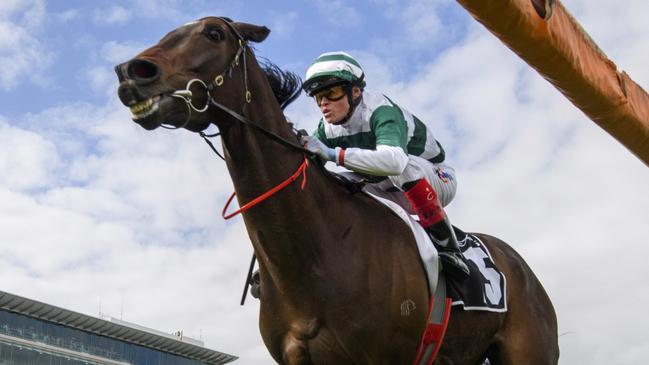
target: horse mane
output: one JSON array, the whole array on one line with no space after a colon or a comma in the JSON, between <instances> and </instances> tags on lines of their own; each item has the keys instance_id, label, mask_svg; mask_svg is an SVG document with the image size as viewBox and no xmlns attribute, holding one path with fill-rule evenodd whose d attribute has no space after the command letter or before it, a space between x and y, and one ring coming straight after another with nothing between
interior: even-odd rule
<instances>
[{"instance_id":1,"label":"horse mane","mask_svg":"<svg viewBox=\"0 0 649 365\"><path fill-rule=\"evenodd\" d=\"M295 73L288 71L284 71L267 59L261 59L261 67L269 83L278 103L279 103L282 110L296 99L300 95L302 83L301 78Z\"/></svg>"}]
</instances>

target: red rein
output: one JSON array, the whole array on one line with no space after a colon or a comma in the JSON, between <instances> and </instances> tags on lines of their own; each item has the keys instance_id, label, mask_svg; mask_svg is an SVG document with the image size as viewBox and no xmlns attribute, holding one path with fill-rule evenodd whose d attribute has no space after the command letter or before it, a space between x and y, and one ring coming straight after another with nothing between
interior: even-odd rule
<instances>
[{"instance_id":1,"label":"red rein","mask_svg":"<svg viewBox=\"0 0 649 365\"><path fill-rule=\"evenodd\" d=\"M306 170L309 165L307 157L305 155L304 160L295 173L283 182L244 205L234 212L229 214L226 214L227 209L233 199L236 195L236 192L232 194L226 203L222 211L222 217L227 220L247 210L260 203L284 188L296 180L301 174L303 178L301 185L301 189L304 190L307 180Z\"/></svg>"}]
</instances>

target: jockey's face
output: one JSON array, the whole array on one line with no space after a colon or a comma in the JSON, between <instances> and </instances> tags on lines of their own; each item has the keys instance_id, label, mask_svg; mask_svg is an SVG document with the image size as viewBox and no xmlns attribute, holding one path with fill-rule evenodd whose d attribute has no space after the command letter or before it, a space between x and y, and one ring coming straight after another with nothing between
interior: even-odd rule
<instances>
[{"instance_id":1,"label":"jockey's face","mask_svg":"<svg viewBox=\"0 0 649 365\"><path fill-rule=\"evenodd\" d=\"M341 122L347 115L350 109L349 99L345 96L337 98L338 95L333 94L332 99L329 99L326 94L319 99L319 107L324 119L326 123L336 124ZM352 87L352 96L355 100L362 94L359 87Z\"/></svg>"}]
</instances>

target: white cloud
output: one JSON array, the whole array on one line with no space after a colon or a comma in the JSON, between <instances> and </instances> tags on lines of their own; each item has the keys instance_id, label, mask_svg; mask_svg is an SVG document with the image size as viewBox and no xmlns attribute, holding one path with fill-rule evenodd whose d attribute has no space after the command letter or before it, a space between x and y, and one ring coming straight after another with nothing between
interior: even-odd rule
<instances>
[{"instance_id":1,"label":"white cloud","mask_svg":"<svg viewBox=\"0 0 649 365\"><path fill-rule=\"evenodd\" d=\"M38 27L45 21L46 15L45 2L41 0L37 0L35 1L28 1L29 6L24 9L22 13L21 23L27 28L34 28Z\"/></svg>"},{"instance_id":2,"label":"white cloud","mask_svg":"<svg viewBox=\"0 0 649 365\"><path fill-rule=\"evenodd\" d=\"M228 178L212 168L214 160L203 158L209 149L196 135L182 132L172 133L161 130L154 134L138 130L130 118L128 110L115 102L109 107L98 109L82 104L53 109L28 117L26 124L36 129L55 144L66 165L56 173L72 183L114 191L136 206L142 204L148 207L146 211L151 212L161 208L158 214L153 215L149 223L161 227L184 229L195 229L198 224L209 223L212 212L210 208L214 201L199 200L195 205L187 205L183 203L185 199L191 199L199 192L212 196L222 196L226 194L222 189L232 186ZM175 184L174 193L170 195L161 181ZM163 207L170 203L179 209L169 210ZM202 181L212 181L215 186L203 186ZM175 235L174 240L181 239ZM194 161L204 161L198 164Z\"/></svg>"},{"instance_id":3,"label":"white cloud","mask_svg":"<svg viewBox=\"0 0 649 365\"><path fill-rule=\"evenodd\" d=\"M47 181L54 178L53 171L60 163L55 145L36 133L12 127L0 118L0 141L6 153L0 154L0 186L19 191L37 189L47 185Z\"/></svg>"},{"instance_id":4,"label":"white cloud","mask_svg":"<svg viewBox=\"0 0 649 365\"><path fill-rule=\"evenodd\" d=\"M112 64L115 64L127 61L148 47L142 44L134 42L119 42L111 41L104 44L101 48L101 56L103 60L107 61Z\"/></svg>"},{"instance_id":5,"label":"white cloud","mask_svg":"<svg viewBox=\"0 0 649 365\"><path fill-rule=\"evenodd\" d=\"M458 5L447 0L418 0L405 3L388 0L375 0L375 2L384 8L383 15L398 22L398 26L394 26L395 30L395 38L400 40L400 46L417 47L429 47L443 37L447 36L449 31L458 25L445 23L443 19L443 10L448 7Z\"/></svg>"},{"instance_id":6,"label":"white cloud","mask_svg":"<svg viewBox=\"0 0 649 365\"><path fill-rule=\"evenodd\" d=\"M82 15L82 14L79 10L75 9L69 9L60 13L53 14L56 18L58 20L63 23L66 23L72 21L70 20L79 19Z\"/></svg>"},{"instance_id":7,"label":"white cloud","mask_svg":"<svg viewBox=\"0 0 649 365\"><path fill-rule=\"evenodd\" d=\"M123 310L124 319L166 331L184 329L187 335L198 337L201 332L209 346L239 354L251 350L246 340L259 337L255 323L257 314L254 305L239 310L238 301L251 249L241 221L226 226L219 217L221 204L232 188L228 175L222 173L223 165L196 135L179 131L146 133L137 129L123 106L112 103L109 107L100 108L79 104L47 110L20 121L21 129L2 122L0 156L14 156L17 161L0 161L0 262L0 286L4 290L47 301L54 304L96 315L100 305L103 312L118 317ZM204 314L215 310L232 313L214 323L205 319ZM232 329L240 327L239 320L253 324L232 334ZM266 356L258 340L254 357ZM151 307L163 309L167 314L162 321Z\"/></svg>"},{"instance_id":8,"label":"white cloud","mask_svg":"<svg viewBox=\"0 0 649 365\"><path fill-rule=\"evenodd\" d=\"M94 20L99 24L116 25L122 25L130 21L133 16L133 11L120 6L115 5L105 9L96 9L93 16Z\"/></svg>"},{"instance_id":9,"label":"white cloud","mask_svg":"<svg viewBox=\"0 0 649 365\"><path fill-rule=\"evenodd\" d=\"M177 0L134 0L132 4L135 12L138 16L146 18L160 18L172 20L175 22L170 28L184 24L184 22L188 20L188 11L191 11L192 7L192 2Z\"/></svg>"},{"instance_id":10,"label":"white cloud","mask_svg":"<svg viewBox=\"0 0 649 365\"><path fill-rule=\"evenodd\" d=\"M184 330L185 334L197 338L202 334L208 345L219 350L239 354L249 351L252 339L260 338L255 323L257 315L254 304L239 309L238 303L246 268L246 258L252 253L248 243L241 238L245 235L241 220L221 234L215 230L209 236L219 238L206 241L201 245L165 246L158 242L138 239L137 228L147 225L147 221L126 215L124 221L113 221L106 218L88 219L97 213L85 214L88 207L73 211L68 207L89 201L99 202L110 216L121 215L123 209L136 212L137 208L106 205L106 201L122 200L111 193L78 192L52 197L48 196L39 203L25 197L0 191L0 197L5 204L0 208L0 284L3 290L35 298L46 298L53 304L95 315L101 312L164 331ZM206 319L205 314L215 311L227 315ZM265 354L258 339L254 356ZM164 319L155 313L159 310L165 312ZM242 329L241 322L252 324ZM74 198L75 193L83 195Z\"/></svg>"},{"instance_id":11,"label":"white cloud","mask_svg":"<svg viewBox=\"0 0 649 365\"><path fill-rule=\"evenodd\" d=\"M384 18L375 22L381 27L390 30L384 34L380 33L370 39L367 49L371 50L380 61L395 71L394 77L399 80L411 81L413 77L412 70L419 69L439 56L441 52L461 41L468 29L477 28L476 24L468 22L469 18L467 13L463 13L457 2L446 0L415 0L404 2L389 0L371 0L380 10L380 16Z\"/></svg>"},{"instance_id":12,"label":"white cloud","mask_svg":"<svg viewBox=\"0 0 649 365\"><path fill-rule=\"evenodd\" d=\"M0 19L4 18L8 18L12 16L16 13L27 11L34 8L40 8L44 5L42 0L6 0L1 2L0 3Z\"/></svg>"},{"instance_id":13,"label":"white cloud","mask_svg":"<svg viewBox=\"0 0 649 365\"><path fill-rule=\"evenodd\" d=\"M341 0L331 0L329 1L317 1L313 4L316 6L321 17L326 21L340 27L351 28L359 27L364 21L363 16L353 7Z\"/></svg>"},{"instance_id":14,"label":"white cloud","mask_svg":"<svg viewBox=\"0 0 649 365\"><path fill-rule=\"evenodd\" d=\"M54 56L33 34L45 19L45 7L43 1L33 1L24 3L12 2L2 3L5 11L4 16L0 16L0 89L11 90L23 79L27 79L36 84L41 84L46 82L45 72L50 65ZM13 13L19 13L23 15L17 20L13 20Z\"/></svg>"},{"instance_id":15,"label":"white cloud","mask_svg":"<svg viewBox=\"0 0 649 365\"><path fill-rule=\"evenodd\" d=\"M85 73L85 79L88 80L93 91L98 92L104 94L114 94L114 88L109 87L116 84L115 75L113 71L109 67L96 66L88 69Z\"/></svg>"},{"instance_id":16,"label":"white cloud","mask_svg":"<svg viewBox=\"0 0 649 365\"><path fill-rule=\"evenodd\" d=\"M274 18L271 28L273 34L281 36L290 36L295 30L297 22L300 18L299 13L295 11L290 12L282 13L274 15L275 20Z\"/></svg>"}]
</instances>

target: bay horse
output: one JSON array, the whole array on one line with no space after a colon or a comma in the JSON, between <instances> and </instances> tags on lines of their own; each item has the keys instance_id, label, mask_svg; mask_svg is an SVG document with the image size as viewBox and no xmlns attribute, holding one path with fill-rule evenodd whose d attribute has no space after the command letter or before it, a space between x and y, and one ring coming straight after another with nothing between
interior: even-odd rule
<instances>
[{"instance_id":1,"label":"bay horse","mask_svg":"<svg viewBox=\"0 0 649 365\"><path fill-rule=\"evenodd\" d=\"M261 284L260 303L260 331L264 342L276 363L291 365L326 364L411 364L426 324L429 297L427 283L412 232L395 214L364 194L352 195L318 167L307 168L305 155L279 105L288 103L299 94L299 79L274 67L261 67L248 43L263 41L270 32L269 28L218 17L207 17L172 30L156 44L116 68L120 84L118 92L121 101L132 110L134 121L148 131L163 126L201 132L213 123L219 128L226 162L240 205L249 202L290 176L306 178L304 184L292 183L242 214L259 266ZM505 242L486 234L476 234L488 248L507 281L507 312L465 311L454 307L436 364L479 365L488 358L491 365L557 365L559 355L556 314L545 290L523 259ZM411 306L405 315L401 310L404 302Z\"/></svg>"}]
</instances>

